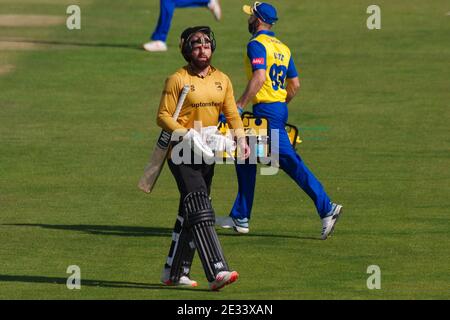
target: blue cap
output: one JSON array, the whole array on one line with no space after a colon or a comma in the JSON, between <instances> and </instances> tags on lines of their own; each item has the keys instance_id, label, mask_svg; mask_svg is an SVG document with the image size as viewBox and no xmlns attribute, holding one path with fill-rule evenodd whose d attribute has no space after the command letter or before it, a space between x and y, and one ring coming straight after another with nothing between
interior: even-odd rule
<instances>
[{"instance_id":1,"label":"blue cap","mask_svg":"<svg viewBox=\"0 0 450 320\"><path fill-rule=\"evenodd\" d=\"M271 5L267 3L261 2L256 2L252 5L254 6L244 5L243 7L243 11L248 14L250 15L254 15L259 18L264 22L268 24L273 25L278 20L276 8Z\"/></svg>"}]
</instances>

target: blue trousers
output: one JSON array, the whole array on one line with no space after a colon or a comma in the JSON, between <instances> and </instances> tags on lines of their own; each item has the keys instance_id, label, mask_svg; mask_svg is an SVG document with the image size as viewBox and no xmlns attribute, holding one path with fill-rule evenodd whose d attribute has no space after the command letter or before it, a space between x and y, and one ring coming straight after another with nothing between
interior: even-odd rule
<instances>
[{"instance_id":1,"label":"blue trousers","mask_svg":"<svg viewBox=\"0 0 450 320\"><path fill-rule=\"evenodd\" d=\"M160 13L158 21L156 28L151 37L151 40L158 40L166 42L167 36L168 35L175 8L200 7L205 7L209 4L209 0L160 0Z\"/></svg>"},{"instance_id":2,"label":"blue trousers","mask_svg":"<svg viewBox=\"0 0 450 320\"><path fill-rule=\"evenodd\" d=\"M280 168L288 174L297 184L300 188L304 190L313 201L316 207L318 214L322 219L331 209L331 202L322 185L305 164L300 157L295 151L290 142L285 127L288 116L288 111L286 103L277 102L268 104L264 103L253 105L253 112L255 116L264 117L268 118L270 129L279 129L279 150L273 149L271 151L279 154L279 160ZM254 197L254 193L256 181L257 164L237 164L236 169L238 181L238 193L235 202L231 211L230 216L234 218L250 218Z\"/></svg>"}]
</instances>

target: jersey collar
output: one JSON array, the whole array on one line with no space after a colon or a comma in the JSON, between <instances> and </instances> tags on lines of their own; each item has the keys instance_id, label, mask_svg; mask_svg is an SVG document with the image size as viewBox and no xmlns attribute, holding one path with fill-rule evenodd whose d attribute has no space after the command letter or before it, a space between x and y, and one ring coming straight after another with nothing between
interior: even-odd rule
<instances>
[{"instance_id":1,"label":"jersey collar","mask_svg":"<svg viewBox=\"0 0 450 320\"><path fill-rule=\"evenodd\" d=\"M262 34L270 36L273 36L271 37L275 36L275 33L273 31L267 30L261 30L259 31L252 37L255 38L260 35Z\"/></svg>"},{"instance_id":2,"label":"jersey collar","mask_svg":"<svg viewBox=\"0 0 450 320\"><path fill-rule=\"evenodd\" d=\"M214 68L211 64L209 70L206 76L204 77L203 77L199 75L193 71L191 66L189 63L186 67L187 70L191 75L196 76L200 78L204 78L209 76L214 73L214 72L218 69Z\"/></svg>"}]
</instances>

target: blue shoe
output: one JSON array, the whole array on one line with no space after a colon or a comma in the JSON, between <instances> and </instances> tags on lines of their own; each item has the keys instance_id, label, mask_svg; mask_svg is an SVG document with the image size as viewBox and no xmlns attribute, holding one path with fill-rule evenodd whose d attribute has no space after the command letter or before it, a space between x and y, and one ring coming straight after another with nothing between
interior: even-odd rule
<instances>
[{"instance_id":1,"label":"blue shoe","mask_svg":"<svg viewBox=\"0 0 450 320\"><path fill-rule=\"evenodd\" d=\"M245 234L250 232L249 231L249 219L246 218L240 219L233 218L229 216L225 217L216 217L216 225L226 229L231 228L233 228L236 232Z\"/></svg>"},{"instance_id":2,"label":"blue shoe","mask_svg":"<svg viewBox=\"0 0 450 320\"><path fill-rule=\"evenodd\" d=\"M321 236L322 240L326 240L333 232L336 224L340 216L343 212L343 208L342 205L332 203L332 208L328 214L327 213L326 217L322 218L322 232Z\"/></svg>"}]
</instances>

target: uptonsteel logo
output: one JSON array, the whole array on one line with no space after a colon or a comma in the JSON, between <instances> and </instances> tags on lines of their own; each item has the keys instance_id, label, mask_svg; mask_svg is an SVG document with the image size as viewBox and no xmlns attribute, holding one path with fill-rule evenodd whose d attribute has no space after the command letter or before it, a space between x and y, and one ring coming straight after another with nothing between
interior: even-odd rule
<instances>
[{"instance_id":1,"label":"uptonsteel logo","mask_svg":"<svg viewBox=\"0 0 450 320\"><path fill-rule=\"evenodd\" d=\"M206 102L195 103L191 104L191 107L195 108L206 107L222 107L223 103L221 102L216 102L210 101L212 102Z\"/></svg>"}]
</instances>

